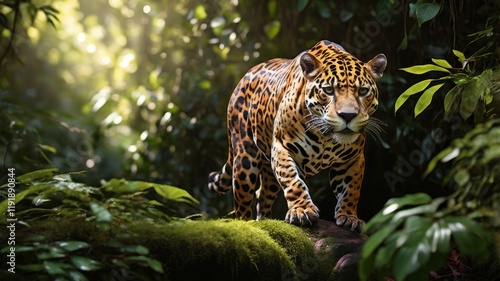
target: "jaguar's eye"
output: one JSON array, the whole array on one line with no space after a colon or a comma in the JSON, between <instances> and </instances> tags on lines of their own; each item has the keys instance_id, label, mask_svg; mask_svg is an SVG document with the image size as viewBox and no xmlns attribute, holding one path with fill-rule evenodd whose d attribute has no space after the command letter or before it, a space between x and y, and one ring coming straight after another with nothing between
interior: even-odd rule
<instances>
[{"instance_id":1,"label":"jaguar's eye","mask_svg":"<svg viewBox=\"0 0 500 281\"><path fill-rule=\"evenodd\" d=\"M362 97L367 95L369 92L369 88L365 87L361 87L358 91L358 95Z\"/></svg>"},{"instance_id":2,"label":"jaguar's eye","mask_svg":"<svg viewBox=\"0 0 500 281\"><path fill-rule=\"evenodd\" d=\"M334 88L331 86L326 86L322 88L325 93L329 95L332 95L334 92Z\"/></svg>"}]
</instances>

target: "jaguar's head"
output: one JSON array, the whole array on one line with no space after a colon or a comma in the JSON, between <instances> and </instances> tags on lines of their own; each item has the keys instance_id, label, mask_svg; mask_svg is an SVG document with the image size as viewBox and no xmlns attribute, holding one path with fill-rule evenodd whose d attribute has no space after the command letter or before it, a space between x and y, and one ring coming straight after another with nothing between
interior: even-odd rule
<instances>
[{"instance_id":1,"label":"jaguar's head","mask_svg":"<svg viewBox=\"0 0 500 281\"><path fill-rule=\"evenodd\" d=\"M326 135L331 135L337 142L347 144L355 142L364 130L378 135L380 131L379 120L374 118L370 119L370 115L374 113L378 106L378 90L375 82L382 77L387 64L386 55L379 54L365 64L344 50L340 45L327 41L321 41L300 56L300 64L303 75L307 81L305 89L305 105L309 112L305 120L309 130L317 130Z\"/></svg>"}]
</instances>

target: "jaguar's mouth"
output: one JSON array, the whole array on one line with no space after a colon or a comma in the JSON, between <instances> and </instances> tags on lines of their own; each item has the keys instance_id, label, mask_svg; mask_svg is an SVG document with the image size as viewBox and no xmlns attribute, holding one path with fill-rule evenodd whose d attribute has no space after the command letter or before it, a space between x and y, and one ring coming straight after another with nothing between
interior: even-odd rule
<instances>
[{"instance_id":1,"label":"jaguar's mouth","mask_svg":"<svg viewBox=\"0 0 500 281\"><path fill-rule=\"evenodd\" d=\"M348 135L358 134L357 133L348 128L346 128L342 130L337 132L338 133Z\"/></svg>"}]
</instances>

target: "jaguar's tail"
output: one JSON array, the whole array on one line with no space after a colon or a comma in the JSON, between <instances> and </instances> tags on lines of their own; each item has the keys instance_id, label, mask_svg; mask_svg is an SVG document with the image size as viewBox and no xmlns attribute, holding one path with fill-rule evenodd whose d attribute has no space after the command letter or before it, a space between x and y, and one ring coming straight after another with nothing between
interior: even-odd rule
<instances>
[{"instance_id":1,"label":"jaguar's tail","mask_svg":"<svg viewBox=\"0 0 500 281\"><path fill-rule=\"evenodd\" d=\"M210 173L208 179L208 189L213 192L217 192L217 193L222 195L229 191L232 187L232 168L227 162L220 171L215 171Z\"/></svg>"}]
</instances>

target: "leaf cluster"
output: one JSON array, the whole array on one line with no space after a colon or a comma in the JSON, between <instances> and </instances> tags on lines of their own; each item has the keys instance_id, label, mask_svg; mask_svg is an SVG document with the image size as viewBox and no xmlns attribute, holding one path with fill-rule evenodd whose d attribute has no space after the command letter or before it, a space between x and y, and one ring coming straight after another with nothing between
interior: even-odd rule
<instances>
[{"instance_id":1,"label":"leaf cluster","mask_svg":"<svg viewBox=\"0 0 500 281\"><path fill-rule=\"evenodd\" d=\"M163 273L162 263L150 256L150 250L144 246L121 242L120 236L128 234L119 226L136 221L170 222L194 211L199 202L184 190L172 186L139 181L129 181L121 179L114 179L103 181L100 188L73 181L72 177L82 172L61 174L57 169L44 169L22 175L17 178L17 192L15 198L17 224L25 226L18 233L15 250L18 258L25 257L17 268L28 274L36 273L43 280L89 280L89 273L96 272L108 267L109 262L117 275L120 270L129 271L133 265L148 268L158 273ZM8 198L0 203L0 213L4 214L8 209ZM71 232L81 232L78 237L81 240L74 240L75 236L71 235L69 240L63 240ZM2 253L9 252L11 246L7 246L1 249ZM2 194L6 194L7 184L1 187ZM133 274L140 274L140 270ZM61 223L68 225L57 225Z\"/></svg>"},{"instance_id":2,"label":"leaf cluster","mask_svg":"<svg viewBox=\"0 0 500 281\"><path fill-rule=\"evenodd\" d=\"M444 163L452 161L453 165L444 180L444 184L453 184L456 191L451 197L450 201L451 207L462 214L466 214L470 217L482 220L483 224L491 229L500 229L500 223L500 173L500 119L496 119L480 124L466 134L464 137L454 140L451 145L442 151L431 160L424 175L425 176L430 174L440 162Z\"/></svg>"},{"instance_id":3,"label":"leaf cluster","mask_svg":"<svg viewBox=\"0 0 500 281\"><path fill-rule=\"evenodd\" d=\"M363 248L359 271L361 280L367 280L374 272L380 281L387 276L394 276L395 280L426 280L430 271L439 269L444 263L451 249L456 247L465 255L473 257L480 261L484 261L488 258L487 253L491 237L478 223L465 216L456 216L447 214L447 210L442 206L446 199L442 197L432 199L429 195L422 193L416 193L389 200L381 211L369 221L364 230L364 234L370 234Z\"/></svg>"},{"instance_id":4,"label":"leaf cluster","mask_svg":"<svg viewBox=\"0 0 500 281\"><path fill-rule=\"evenodd\" d=\"M423 91L414 108L414 116L416 117L424 111L430 104L435 93L445 85L449 80L455 84L447 93L444 100L445 120L449 120L457 111L465 121L474 114L475 123L479 123L486 118L496 117L499 112L497 111L499 105L495 99L496 96L500 96L500 92L496 84L500 76L500 70L487 69L475 76L471 69L467 67L467 60L462 52L453 49L454 53L464 68L453 68L449 62L443 59L432 59L433 64L417 65L401 69L407 72L418 75L433 71L443 72L449 75L440 78L423 80L413 85L401 94L396 101L395 108L395 113L398 111L408 98Z\"/></svg>"}]
</instances>

